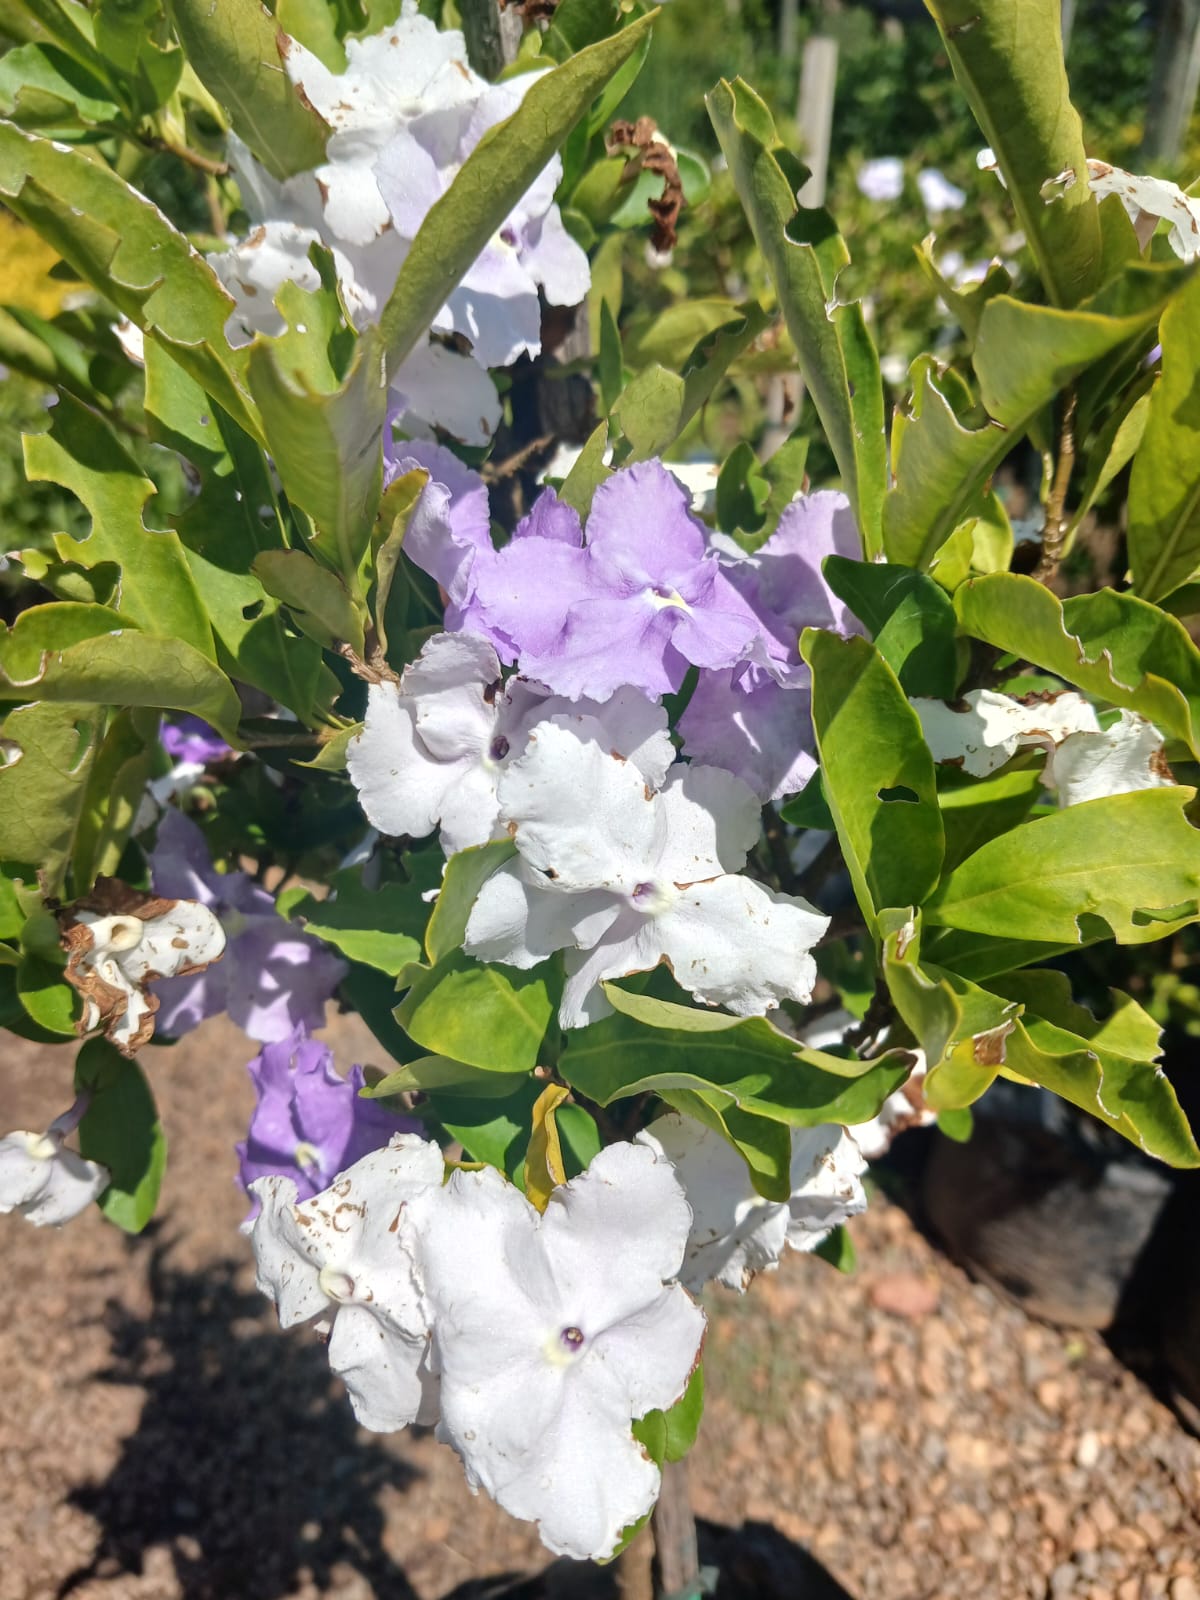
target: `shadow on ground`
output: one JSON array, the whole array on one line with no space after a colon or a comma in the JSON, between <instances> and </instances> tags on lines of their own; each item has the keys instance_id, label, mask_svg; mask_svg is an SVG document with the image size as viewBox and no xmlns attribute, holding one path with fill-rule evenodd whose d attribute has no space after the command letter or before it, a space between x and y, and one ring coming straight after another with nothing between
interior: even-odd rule
<instances>
[{"instance_id":1,"label":"shadow on ground","mask_svg":"<svg viewBox=\"0 0 1200 1600\"><path fill-rule=\"evenodd\" d=\"M100 1524L92 1557L60 1582L56 1600L67 1600L87 1583L143 1574L149 1550L169 1550L182 1600L283 1600L306 1574L325 1593L337 1568L351 1567L381 1600L416 1600L416 1591L383 1547L384 1520L376 1500L383 1486L404 1490L417 1480L412 1467L358 1429L344 1397L330 1379L323 1350L317 1341L284 1338L262 1318L262 1297L238 1285L239 1263L222 1259L201 1271L184 1270L169 1259L173 1241L156 1230L128 1248L146 1254L152 1309L143 1317L110 1300L105 1314L112 1360L96 1377L103 1382L138 1387L147 1397L137 1426L105 1480L73 1489L70 1502ZM736 1529L700 1524L701 1561L720 1572L716 1600L853 1600L847 1591L809 1554L766 1523L749 1522ZM619 1594L616 1571L558 1559L539 1571L471 1580L454 1589L446 1600L611 1600Z\"/></svg>"},{"instance_id":2,"label":"shadow on ground","mask_svg":"<svg viewBox=\"0 0 1200 1600\"><path fill-rule=\"evenodd\" d=\"M118 1464L103 1482L74 1489L69 1499L100 1524L93 1559L63 1579L56 1594L64 1600L89 1580L141 1573L148 1550L168 1547L184 1600L276 1600L292 1591L304 1569L324 1588L336 1563L348 1565L390 1600L416 1600L403 1571L382 1550L383 1521L375 1499L384 1483L404 1489L416 1478L411 1468L360 1433L344 1397L334 1392L322 1347L317 1342L285 1338L261 1321L262 1297L237 1286L237 1263L221 1260L199 1272L182 1270L168 1260L171 1242L160 1236L150 1242L149 1283L154 1306L144 1318L110 1301L106 1314L113 1358L100 1381L138 1386L148 1394L136 1431L124 1442Z\"/></svg>"}]
</instances>

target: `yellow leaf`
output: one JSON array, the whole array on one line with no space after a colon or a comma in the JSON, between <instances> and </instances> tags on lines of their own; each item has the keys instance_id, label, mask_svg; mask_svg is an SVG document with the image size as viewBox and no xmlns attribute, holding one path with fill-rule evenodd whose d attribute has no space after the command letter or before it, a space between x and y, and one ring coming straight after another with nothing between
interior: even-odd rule
<instances>
[{"instance_id":1,"label":"yellow leaf","mask_svg":"<svg viewBox=\"0 0 1200 1600\"><path fill-rule=\"evenodd\" d=\"M544 1212L554 1188L566 1180L555 1113L571 1091L564 1085L550 1084L537 1099L532 1110L532 1133L525 1161L525 1194L539 1212Z\"/></svg>"}]
</instances>

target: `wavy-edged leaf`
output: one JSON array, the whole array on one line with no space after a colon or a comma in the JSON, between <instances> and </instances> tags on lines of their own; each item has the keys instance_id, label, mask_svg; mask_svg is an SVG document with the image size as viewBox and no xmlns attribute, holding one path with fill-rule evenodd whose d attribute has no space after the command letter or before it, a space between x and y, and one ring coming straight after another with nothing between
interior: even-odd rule
<instances>
[{"instance_id":1,"label":"wavy-edged leaf","mask_svg":"<svg viewBox=\"0 0 1200 1600\"><path fill-rule=\"evenodd\" d=\"M396 1012L397 1020L411 1038L425 1050L489 1070L508 1073L530 1070L537 1064L539 1049L555 1006L544 970L525 971L477 962L460 951L453 951L428 970L419 970Z\"/></svg>"},{"instance_id":2,"label":"wavy-edged leaf","mask_svg":"<svg viewBox=\"0 0 1200 1600\"><path fill-rule=\"evenodd\" d=\"M104 721L102 708L90 703L42 703L21 707L9 713L0 727L0 747L5 755L0 768L0 861L22 868L30 881L41 870L51 893L60 889L72 854Z\"/></svg>"},{"instance_id":3,"label":"wavy-edged leaf","mask_svg":"<svg viewBox=\"0 0 1200 1600\"><path fill-rule=\"evenodd\" d=\"M724 80L705 98L709 114L772 281L797 353L798 364L834 454L846 490L856 514L868 559L879 550L881 508L887 474L882 385L877 356L859 304L838 303L836 279L849 262L849 253L828 211L798 208L791 158L779 143L767 106L740 78L730 83Z\"/></svg>"},{"instance_id":4,"label":"wavy-edged leaf","mask_svg":"<svg viewBox=\"0 0 1200 1600\"><path fill-rule=\"evenodd\" d=\"M908 695L952 699L958 682L956 638L957 621L953 606L945 591L926 574L880 562L865 563L831 554L821 565L826 582L871 632L876 646Z\"/></svg>"},{"instance_id":5,"label":"wavy-edged leaf","mask_svg":"<svg viewBox=\"0 0 1200 1600\"><path fill-rule=\"evenodd\" d=\"M306 891L289 891L277 901L281 916L302 920L307 931L352 959L395 977L412 962L419 961L426 909L416 886L390 883L375 891L365 888L358 873L345 872L336 874L330 885L335 894L321 901Z\"/></svg>"}]
</instances>

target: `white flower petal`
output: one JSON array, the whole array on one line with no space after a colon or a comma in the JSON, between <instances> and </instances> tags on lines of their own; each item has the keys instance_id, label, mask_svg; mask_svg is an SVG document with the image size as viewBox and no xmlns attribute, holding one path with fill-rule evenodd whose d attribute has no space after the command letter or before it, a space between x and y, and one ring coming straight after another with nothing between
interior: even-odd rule
<instances>
[{"instance_id":1,"label":"white flower petal","mask_svg":"<svg viewBox=\"0 0 1200 1600\"><path fill-rule=\"evenodd\" d=\"M757 843L761 825L761 806L751 790L738 776L722 768L692 765L676 767L660 794L659 809L665 821L666 843L658 864L658 875L678 884L693 883L740 870L750 850Z\"/></svg>"},{"instance_id":2,"label":"white flower petal","mask_svg":"<svg viewBox=\"0 0 1200 1600\"><path fill-rule=\"evenodd\" d=\"M506 863L484 883L468 919L463 949L480 960L497 962L529 969L557 951L579 944L592 945L619 915L619 905L603 891L561 894L530 884L526 870L517 862Z\"/></svg>"},{"instance_id":3,"label":"white flower petal","mask_svg":"<svg viewBox=\"0 0 1200 1600\"><path fill-rule=\"evenodd\" d=\"M990 690L975 690L964 696L961 704L955 707L938 700L917 698L911 702L921 722L923 734L936 762L960 766L969 775L983 777L999 769L1024 745L1052 746L1073 732L1099 728L1095 712L1088 700L1071 690L1022 700Z\"/></svg>"},{"instance_id":4,"label":"white flower petal","mask_svg":"<svg viewBox=\"0 0 1200 1600\"><path fill-rule=\"evenodd\" d=\"M371 684L363 730L347 747L347 769L367 819L385 835L423 837L437 826L447 795L472 764L468 756L456 762L433 760L417 737L413 704L393 682ZM483 833L484 840L491 834L490 822Z\"/></svg>"},{"instance_id":5,"label":"white flower petal","mask_svg":"<svg viewBox=\"0 0 1200 1600\"><path fill-rule=\"evenodd\" d=\"M1046 787L1057 790L1059 806L1065 807L1097 798L1167 785L1173 782L1163 754L1163 737L1158 728L1135 712L1124 709L1115 723L1106 730L1070 733L1049 755L1044 773Z\"/></svg>"},{"instance_id":6,"label":"white flower petal","mask_svg":"<svg viewBox=\"0 0 1200 1600\"><path fill-rule=\"evenodd\" d=\"M1185 263L1200 254L1200 198L1189 197L1178 185L1163 179L1130 173L1099 160L1089 159L1087 163L1089 187L1099 199L1116 193L1136 226L1143 215L1154 220L1163 219L1172 223L1167 239L1171 248Z\"/></svg>"},{"instance_id":7,"label":"white flower petal","mask_svg":"<svg viewBox=\"0 0 1200 1600\"><path fill-rule=\"evenodd\" d=\"M502 409L499 396L489 375L474 358L428 340L418 342L393 377L391 396L398 408L397 423L411 437L431 437L435 427L468 446L486 446L499 424Z\"/></svg>"},{"instance_id":8,"label":"white flower petal","mask_svg":"<svg viewBox=\"0 0 1200 1600\"><path fill-rule=\"evenodd\" d=\"M106 1168L64 1147L56 1137L17 1131L0 1139L0 1214L16 1211L36 1226L60 1225L82 1212L108 1187L111 1178Z\"/></svg>"},{"instance_id":9,"label":"white flower petal","mask_svg":"<svg viewBox=\"0 0 1200 1600\"><path fill-rule=\"evenodd\" d=\"M428 1377L421 1372L426 1363L427 1337L406 1334L361 1304L339 1306L328 1345L329 1367L344 1381L358 1423L373 1432L394 1432L415 1421L426 1408Z\"/></svg>"}]
</instances>

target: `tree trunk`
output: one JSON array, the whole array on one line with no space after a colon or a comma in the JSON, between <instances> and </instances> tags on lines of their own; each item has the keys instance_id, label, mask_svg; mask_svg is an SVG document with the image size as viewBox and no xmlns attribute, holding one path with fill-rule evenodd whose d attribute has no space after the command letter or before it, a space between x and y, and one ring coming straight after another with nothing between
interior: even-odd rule
<instances>
[{"instance_id":1,"label":"tree trunk","mask_svg":"<svg viewBox=\"0 0 1200 1600\"><path fill-rule=\"evenodd\" d=\"M702 1592L695 1520L691 1507L686 1459L662 1465L662 1491L652 1517L655 1557L654 1563L659 1600L699 1600Z\"/></svg>"},{"instance_id":2,"label":"tree trunk","mask_svg":"<svg viewBox=\"0 0 1200 1600\"><path fill-rule=\"evenodd\" d=\"M501 10L497 0L462 0L459 7L463 32L471 67L483 77L494 80L501 70L516 57L523 29L522 18L513 9Z\"/></svg>"}]
</instances>

